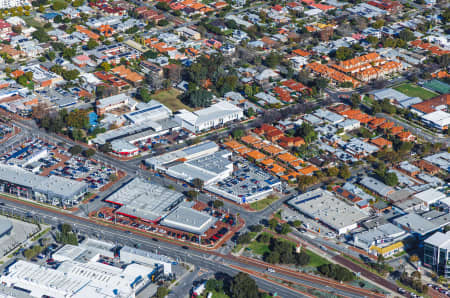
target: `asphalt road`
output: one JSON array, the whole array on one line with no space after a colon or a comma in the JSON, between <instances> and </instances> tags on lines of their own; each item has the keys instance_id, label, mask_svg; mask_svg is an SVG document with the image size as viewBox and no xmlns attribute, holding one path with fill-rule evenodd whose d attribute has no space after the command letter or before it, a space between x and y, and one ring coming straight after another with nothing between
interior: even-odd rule
<instances>
[{"instance_id":1,"label":"asphalt road","mask_svg":"<svg viewBox=\"0 0 450 298\"><path fill-rule=\"evenodd\" d=\"M62 223L69 223L77 233L83 236L100 239L121 245L133 246L138 245L142 249L156 253L160 253L171 257L179 262L186 262L202 268L208 269L214 272L223 272L232 276L239 272L229 266L230 264L265 273L265 267L240 262L234 258L216 252L192 249L183 249L180 245L159 240L155 241L151 237L120 230L113 227L100 225L75 216L56 213L55 211L37 208L18 202L5 199L0 197L0 201L6 204L0 207L2 210L6 210L22 216L30 216L42 220L47 224L54 226L58 226ZM278 285L256 277L257 282L261 289L271 292L276 291L281 297L299 297L298 293ZM299 277L290 277L280 273L278 276L311 287L318 289L322 289L325 285L310 280ZM344 290L330 286L326 290L348 297L361 297L351 291Z\"/></svg>"}]
</instances>

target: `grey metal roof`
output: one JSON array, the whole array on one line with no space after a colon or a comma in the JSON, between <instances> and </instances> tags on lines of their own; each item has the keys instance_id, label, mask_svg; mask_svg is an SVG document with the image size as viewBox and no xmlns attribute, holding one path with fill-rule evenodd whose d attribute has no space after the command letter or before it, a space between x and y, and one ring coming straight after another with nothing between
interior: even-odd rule
<instances>
[{"instance_id":1,"label":"grey metal roof","mask_svg":"<svg viewBox=\"0 0 450 298\"><path fill-rule=\"evenodd\" d=\"M172 212L161 221L161 225L162 225L189 232L197 234L203 234L207 230L215 223L216 219L209 215L195 210L184 206L180 206Z\"/></svg>"},{"instance_id":2,"label":"grey metal roof","mask_svg":"<svg viewBox=\"0 0 450 298\"><path fill-rule=\"evenodd\" d=\"M51 197L56 196L62 198L71 198L83 192L88 188L86 183L57 176L48 176L50 177L36 175L23 169L13 166L2 164L0 164L0 180L6 181L32 189L34 191L46 194Z\"/></svg>"},{"instance_id":3,"label":"grey metal roof","mask_svg":"<svg viewBox=\"0 0 450 298\"><path fill-rule=\"evenodd\" d=\"M369 189L383 196L387 196L388 195L394 191L394 188L391 187L374 178L366 176L367 177L362 178L360 182L359 183Z\"/></svg>"},{"instance_id":4,"label":"grey metal roof","mask_svg":"<svg viewBox=\"0 0 450 298\"><path fill-rule=\"evenodd\" d=\"M410 213L403 216L394 219L394 223L403 227L403 228L415 233L422 235L425 235L439 228L439 226L435 224L415 213Z\"/></svg>"},{"instance_id":5,"label":"grey metal roof","mask_svg":"<svg viewBox=\"0 0 450 298\"><path fill-rule=\"evenodd\" d=\"M109 196L106 200L116 204L122 205L117 211L121 213L149 220L156 220L165 215L172 208L178 204L184 197L181 193L168 189L167 188L157 184L148 182L140 178L134 178L128 183Z\"/></svg>"}]
</instances>

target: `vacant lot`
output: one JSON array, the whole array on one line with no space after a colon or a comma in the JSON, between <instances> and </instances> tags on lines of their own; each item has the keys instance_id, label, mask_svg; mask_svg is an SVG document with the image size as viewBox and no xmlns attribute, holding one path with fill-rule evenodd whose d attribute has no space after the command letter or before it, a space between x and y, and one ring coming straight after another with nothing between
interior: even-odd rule
<instances>
[{"instance_id":1,"label":"vacant lot","mask_svg":"<svg viewBox=\"0 0 450 298\"><path fill-rule=\"evenodd\" d=\"M171 88L171 89L163 91L161 91L150 97L160 102L166 106L174 112L179 111L177 110L185 109L191 111L192 111L192 109L181 102L178 98L178 96L182 93L175 88Z\"/></svg>"},{"instance_id":2,"label":"vacant lot","mask_svg":"<svg viewBox=\"0 0 450 298\"><path fill-rule=\"evenodd\" d=\"M403 84L393 88L394 89L407 95L407 96L414 97L418 97L424 100L425 100L429 99L438 95L438 94L431 91L425 89L414 84L408 83L404 83L406 84Z\"/></svg>"}]
</instances>

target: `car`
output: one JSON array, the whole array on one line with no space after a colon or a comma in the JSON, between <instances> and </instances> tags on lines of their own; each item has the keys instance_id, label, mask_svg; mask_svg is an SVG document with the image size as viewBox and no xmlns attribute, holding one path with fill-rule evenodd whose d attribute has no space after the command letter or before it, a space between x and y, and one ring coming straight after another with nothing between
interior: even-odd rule
<instances>
[{"instance_id":1,"label":"car","mask_svg":"<svg viewBox=\"0 0 450 298\"><path fill-rule=\"evenodd\" d=\"M188 250L190 248L187 246L182 246L182 249Z\"/></svg>"},{"instance_id":2,"label":"car","mask_svg":"<svg viewBox=\"0 0 450 298\"><path fill-rule=\"evenodd\" d=\"M402 293L400 294L405 294L406 293L406 289L405 291L404 289L399 287L397 290L397 292Z\"/></svg>"},{"instance_id":3,"label":"car","mask_svg":"<svg viewBox=\"0 0 450 298\"><path fill-rule=\"evenodd\" d=\"M275 270L274 269L269 267L268 269L267 267L267 271L271 273L275 273Z\"/></svg>"}]
</instances>

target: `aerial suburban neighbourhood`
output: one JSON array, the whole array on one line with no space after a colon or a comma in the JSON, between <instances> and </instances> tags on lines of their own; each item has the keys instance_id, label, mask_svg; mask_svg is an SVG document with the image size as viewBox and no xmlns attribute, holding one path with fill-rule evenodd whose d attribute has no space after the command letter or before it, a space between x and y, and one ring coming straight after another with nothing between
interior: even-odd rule
<instances>
[{"instance_id":1,"label":"aerial suburban neighbourhood","mask_svg":"<svg viewBox=\"0 0 450 298\"><path fill-rule=\"evenodd\" d=\"M0 297L97 298L161 298L374 297L450 297L450 2L443 0L153 0L0 0Z\"/></svg>"}]
</instances>

